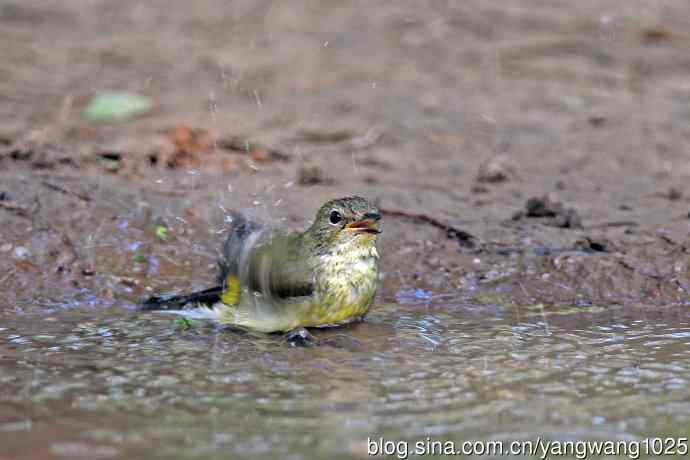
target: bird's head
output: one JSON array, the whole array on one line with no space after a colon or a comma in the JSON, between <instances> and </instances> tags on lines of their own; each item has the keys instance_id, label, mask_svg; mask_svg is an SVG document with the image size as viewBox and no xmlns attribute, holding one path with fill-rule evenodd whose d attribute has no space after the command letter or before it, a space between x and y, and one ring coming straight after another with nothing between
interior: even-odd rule
<instances>
[{"instance_id":1,"label":"bird's head","mask_svg":"<svg viewBox=\"0 0 690 460\"><path fill-rule=\"evenodd\" d=\"M322 247L332 247L352 243L364 246L375 245L377 235L381 233L381 216L377 208L364 198L353 196L332 200L324 204L318 211L314 222L307 232Z\"/></svg>"}]
</instances>

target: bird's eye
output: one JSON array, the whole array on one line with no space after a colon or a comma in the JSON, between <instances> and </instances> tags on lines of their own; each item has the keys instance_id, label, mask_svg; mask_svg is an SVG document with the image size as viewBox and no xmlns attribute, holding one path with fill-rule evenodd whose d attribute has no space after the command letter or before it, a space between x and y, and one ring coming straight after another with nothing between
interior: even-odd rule
<instances>
[{"instance_id":1,"label":"bird's eye","mask_svg":"<svg viewBox=\"0 0 690 460\"><path fill-rule=\"evenodd\" d=\"M336 225L342 221L343 217L340 212L336 211L338 210L332 210L329 217L329 222L334 225Z\"/></svg>"}]
</instances>

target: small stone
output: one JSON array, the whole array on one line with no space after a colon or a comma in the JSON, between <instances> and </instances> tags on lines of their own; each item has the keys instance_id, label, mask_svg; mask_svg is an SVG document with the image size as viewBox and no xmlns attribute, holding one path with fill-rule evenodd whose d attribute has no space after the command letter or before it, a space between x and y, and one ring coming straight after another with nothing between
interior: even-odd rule
<instances>
[{"instance_id":1,"label":"small stone","mask_svg":"<svg viewBox=\"0 0 690 460\"><path fill-rule=\"evenodd\" d=\"M546 196L542 197L534 197L527 200L526 207L526 217L554 217L563 212L563 206L561 203L553 201Z\"/></svg>"},{"instance_id":2,"label":"small stone","mask_svg":"<svg viewBox=\"0 0 690 460\"><path fill-rule=\"evenodd\" d=\"M602 239L596 239L586 236L577 240L574 245L574 249L583 251L588 252L611 252L611 243L606 240Z\"/></svg>"},{"instance_id":3,"label":"small stone","mask_svg":"<svg viewBox=\"0 0 690 460\"><path fill-rule=\"evenodd\" d=\"M571 208L567 208L561 203L552 199L547 196L530 198L526 203L525 210L514 214L511 220L519 220L523 218L546 218L544 224L563 228L582 228L582 223L579 215L575 209Z\"/></svg>"},{"instance_id":4,"label":"small stone","mask_svg":"<svg viewBox=\"0 0 690 460\"><path fill-rule=\"evenodd\" d=\"M588 119L589 122L591 126L596 127L600 127L604 126L607 120L605 116L598 114L594 114L596 115L591 115Z\"/></svg>"},{"instance_id":5,"label":"small stone","mask_svg":"<svg viewBox=\"0 0 690 460\"><path fill-rule=\"evenodd\" d=\"M682 191L675 187L671 187L668 191L666 195L667 198L672 201L676 201L682 199L683 196Z\"/></svg>"},{"instance_id":6,"label":"small stone","mask_svg":"<svg viewBox=\"0 0 690 460\"><path fill-rule=\"evenodd\" d=\"M509 157L505 153L494 157L485 162L480 165L476 179L477 183L494 183L507 182L516 175L516 170Z\"/></svg>"}]
</instances>

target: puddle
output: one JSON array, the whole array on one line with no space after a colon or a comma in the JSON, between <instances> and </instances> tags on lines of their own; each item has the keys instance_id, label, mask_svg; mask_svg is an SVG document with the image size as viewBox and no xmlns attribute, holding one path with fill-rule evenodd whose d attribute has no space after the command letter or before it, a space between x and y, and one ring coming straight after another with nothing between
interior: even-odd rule
<instances>
[{"instance_id":1,"label":"puddle","mask_svg":"<svg viewBox=\"0 0 690 460\"><path fill-rule=\"evenodd\" d=\"M379 303L366 323L316 333L322 345L309 349L291 348L278 336L234 332L203 324L182 331L171 317L158 314L139 315L116 305L98 312L90 308L54 309L50 313L18 314L8 306L0 307L0 436L5 453L22 458L331 458L366 457L367 439L406 440L472 440L589 439L630 440L690 432L690 404L687 399L690 376L690 314L686 307L567 308L546 307L550 315L528 315L535 307L492 308L455 305L450 298L425 294L419 303Z\"/></svg>"}]
</instances>

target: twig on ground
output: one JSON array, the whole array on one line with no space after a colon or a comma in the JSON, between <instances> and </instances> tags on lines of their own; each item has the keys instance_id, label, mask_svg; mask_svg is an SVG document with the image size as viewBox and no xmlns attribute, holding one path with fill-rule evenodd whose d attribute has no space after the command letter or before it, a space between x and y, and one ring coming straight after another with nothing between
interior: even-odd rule
<instances>
[{"instance_id":1,"label":"twig on ground","mask_svg":"<svg viewBox=\"0 0 690 460\"><path fill-rule=\"evenodd\" d=\"M388 208L379 208L379 211L384 214L401 217L429 224L444 231L448 238L453 238L457 239L460 245L464 247L473 248L477 247L478 242L477 238L473 235L465 231L452 226L426 214L408 212L403 210Z\"/></svg>"},{"instance_id":2,"label":"twig on ground","mask_svg":"<svg viewBox=\"0 0 690 460\"><path fill-rule=\"evenodd\" d=\"M628 227L626 226L634 227L639 225L639 223L634 221L612 221L608 222L605 222L589 226L589 228L597 228L618 227Z\"/></svg>"},{"instance_id":3,"label":"twig on ground","mask_svg":"<svg viewBox=\"0 0 690 460\"><path fill-rule=\"evenodd\" d=\"M73 191L47 181L41 181L41 184L48 188L58 192L76 197L86 202L91 202L91 197L85 194Z\"/></svg>"}]
</instances>

